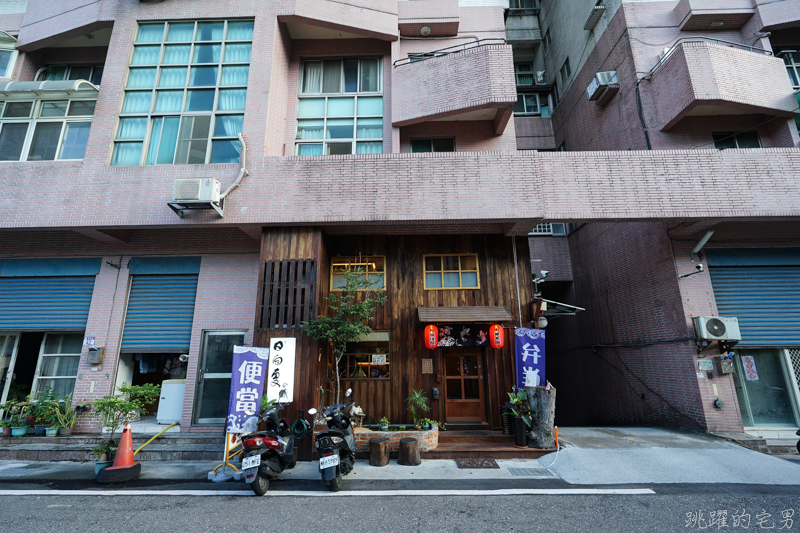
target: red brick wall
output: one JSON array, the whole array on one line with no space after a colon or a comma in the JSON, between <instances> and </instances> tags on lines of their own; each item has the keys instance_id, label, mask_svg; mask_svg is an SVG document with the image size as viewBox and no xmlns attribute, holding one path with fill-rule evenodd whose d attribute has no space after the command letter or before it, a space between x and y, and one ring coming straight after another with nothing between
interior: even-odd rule
<instances>
[{"instance_id":1,"label":"red brick wall","mask_svg":"<svg viewBox=\"0 0 800 533\"><path fill-rule=\"evenodd\" d=\"M551 117L522 116L518 117L514 117L514 123L517 147L518 150L554 150L556 147Z\"/></svg>"},{"instance_id":2,"label":"red brick wall","mask_svg":"<svg viewBox=\"0 0 800 533\"><path fill-rule=\"evenodd\" d=\"M566 281L573 281L574 277L568 239L563 237L540 236L528 238L530 251L531 269L534 275L538 276L541 270L548 271L547 282Z\"/></svg>"}]
</instances>

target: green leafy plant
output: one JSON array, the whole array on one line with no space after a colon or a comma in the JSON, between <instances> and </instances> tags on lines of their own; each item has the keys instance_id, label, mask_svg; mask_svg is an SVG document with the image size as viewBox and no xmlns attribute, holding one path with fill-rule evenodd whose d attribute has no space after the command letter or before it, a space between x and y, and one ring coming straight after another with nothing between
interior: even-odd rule
<instances>
[{"instance_id":1,"label":"green leafy plant","mask_svg":"<svg viewBox=\"0 0 800 533\"><path fill-rule=\"evenodd\" d=\"M390 422L389 419L385 416L381 418L378 425L384 427L389 425Z\"/></svg>"},{"instance_id":2,"label":"green leafy plant","mask_svg":"<svg viewBox=\"0 0 800 533\"><path fill-rule=\"evenodd\" d=\"M124 384L118 387L119 393L112 395L106 395L92 403L93 410L91 416L97 419L98 425L103 429L107 429L110 433L109 439L94 449L104 448L100 455L94 451L92 452L99 457L103 452L110 458L113 454L116 446L114 436L115 432L139 416L146 404L153 403L160 394L160 385L131 386Z\"/></svg>"},{"instance_id":3,"label":"green leafy plant","mask_svg":"<svg viewBox=\"0 0 800 533\"><path fill-rule=\"evenodd\" d=\"M435 425L439 427L440 429L444 430L446 429L445 424L429 418L422 418L418 420L418 421L421 426L424 426L428 425L430 426Z\"/></svg>"},{"instance_id":4,"label":"green leafy plant","mask_svg":"<svg viewBox=\"0 0 800 533\"><path fill-rule=\"evenodd\" d=\"M423 390L412 390L411 395L406 399L407 403L407 408L411 413L414 425L420 425L419 416L423 413L430 412L429 400Z\"/></svg>"},{"instance_id":5,"label":"green leafy plant","mask_svg":"<svg viewBox=\"0 0 800 533\"><path fill-rule=\"evenodd\" d=\"M8 422L10 427L28 427L31 425L28 419L28 412L31 406L26 402L11 400L2 405L3 412L10 416Z\"/></svg>"},{"instance_id":6,"label":"green leafy plant","mask_svg":"<svg viewBox=\"0 0 800 533\"><path fill-rule=\"evenodd\" d=\"M511 413L516 417L521 417L527 426L531 427L531 415L537 411L529 407L527 400L527 394L524 389L513 393L514 392L507 393L510 399L510 401L505 404Z\"/></svg>"},{"instance_id":7,"label":"green leafy plant","mask_svg":"<svg viewBox=\"0 0 800 533\"><path fill-rule=\"evenodd\" d=\"M54 406L58 406L59 395L53 391L49 384L35 394L29 395L29 402L31 405L31 414L34 425L45 425L50 427L58 421L53 411Z\"/></svg>"},{"instance_id":8,"label":"green leafy plant","mask_svg":"<svg viewBox=\"0 0 800 533\"><path fill-rule=\"evenodd\" d=\"M335 403L339 403L341 389L339 366L347 347L347 343L356 342L373 331L366 323L372 321L378 304L382 304L387 300L386 296L372 291L372 287L380 282L376 280L369 280L362 270L344 271L345 285L343 290L334 292L325 298L328 305L328 314L320 315L309 321L302 322L307 334L315 340L327 340L333 349L336 379L335 396Z\"/></svg>"},{"instance_id":9,"label":"green leafy plant","mask_svg":"<svg viewBox=\"0 0 800 533\"><path fill-rule=\"evenodd\" d=\"M92 448L92 454L96 456L98 461L105 461L110 459L116 453L118 442L113 439L109 439L102 442L96 446Z\"/></svg>"},{"instance_id":10,"label":"green leafy plant","mask_svg":"<svg viewBox=\"0 0 800 533\"><path fill-rule=\"evenodd\" d=\"M67 428L72 428L75 426L79 412L72 407L72 395L67 395L61 403L57 403L53 408L58 423L58 427ZM83 401L82 403L79 405L83 405Z\"/></svg>"},{"instance_id":11,"label":"green leafy plant","mask_svg":"<svg viewBox=\"0 0 800 533\"><path fill-rule=\"evenodd\" d=\"M276 400L268 400L266 394L264 394L261 399L260 412L262 414L266 411L272 407L277 403Z\"/></svg>"}]
</instances>

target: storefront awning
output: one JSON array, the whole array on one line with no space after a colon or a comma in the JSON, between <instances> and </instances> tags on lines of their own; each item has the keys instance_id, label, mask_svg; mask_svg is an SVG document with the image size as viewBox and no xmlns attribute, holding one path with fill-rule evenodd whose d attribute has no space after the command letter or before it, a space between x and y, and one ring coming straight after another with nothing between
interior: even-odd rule
<instances>
[{"instance_id":1,"label":"storefront awning","mask_svg":"<svg viewBox=\"0 0 800 533\"><path fill-rule=\"evenodd\" d=\"M447 307L424 307L420 306L418 310L420 321L424 323L472 323L512 321L515 320L505 306L469 306Z\"/></svg>"},{"instance_id":2,"label":"storefront awning","mask_svg":"<svg viewBox=\"0 0 800 533\"><path fill-rule=\"evenodd\" d=\"M79 96L96 97L99 91L98 87L85 80L50 80L46 81L36 81L12 82L0 83L0 99L6 99L10 98L19 99L33 99L47 97L60 97Z\"/></svg>"}]
</instances>

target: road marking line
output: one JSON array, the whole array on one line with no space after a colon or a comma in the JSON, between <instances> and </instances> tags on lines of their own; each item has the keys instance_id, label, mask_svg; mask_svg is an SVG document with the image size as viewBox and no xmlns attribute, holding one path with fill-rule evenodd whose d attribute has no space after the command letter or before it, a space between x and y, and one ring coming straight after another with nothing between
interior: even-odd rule
<instances>
[{"instance_id":1,"label":"road marking line","mask_svg":"<svg viewBox=\"0 0 800 533\"><path fill-rule=\"evenodd\" d=\"M276 497L344 497L395 496L502 496L525 495L651 495L656 493L650 489L591 489L569 488L567 489L508 489L486 490L404 490L382 491L343 491L339 492L317 491L269 491L267 496ZM0 496L151 496L255 496L251 491L199 490L0 490Z\"/></svg>"}]
</instances>

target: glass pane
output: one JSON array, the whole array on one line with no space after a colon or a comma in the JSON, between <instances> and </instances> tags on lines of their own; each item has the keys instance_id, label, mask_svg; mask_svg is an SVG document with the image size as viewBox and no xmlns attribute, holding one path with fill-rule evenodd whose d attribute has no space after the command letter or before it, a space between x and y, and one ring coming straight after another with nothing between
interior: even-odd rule
<instances>
[{"instance_id":1,"label":"glass pane","mask_svg":"<svg viewBox=\"0 0 800 533\"><path fill-rule=\"evenodd\" d=\"M529 113L538 113L538 101L535 95L525 95L525 101L526 111Z\"/></svg>"},{"instance_id":2,"label":"glass pane","mask_svg":"<svg viewBox=\"0 0 800 533\"><path fill-rule=\"evenodd\" d=\"M192 90L188 91L185 110L188 111L209 111L213 109L214 93L215 92L212 88L211 90ZM219 98L223 98L221 94Z\"/></svg>"},{"instance_id":3,"label":"glass pane","mask_svg":"<svg viewBox=\"0 0 800 533\"><path fill-rule=\"evenodd\" d=\"M749 408L755 426L778 425L789 425L794 426L795 422L785 375L780 361L781 355L780 350L740 350L738 356L743 367L742 379L749 401Z\"/></svg>"},{"instance_id":4,"label":"glass pane","mask_svg":"<svg viewBox=\"0 0 800 533\"><path fill-rule=\"evenodd\" d=\"M241 345L245 342L244 334L213 334L209 333L206 337L203 358L203 369L205 373L232 373L233 345Z\"/></svg>"},{"instance_id":5,"label":"glass pane","mask_svg":"<svg viewBox=\"0 0 800 533\"><path fill-rule=\"evenodd\" d=\"M144 138L147 126L147 118L140 118L120 118L117 135L116 139L142 139Z\"/></svg>"},{"instance_id":6,"label":"glass pane","mask_svg":"<svg viewBox=\"0 0 800 533\"><path fill-rule=\"evenodd\" d=\"M739 148L760 148L760 143L759 138L757 132L752 131L748 132L744 132L740 133L736 136L736 140Z\"/></svg>"},{"instance_id":7,"label":"glass pane","mask_svg":"<svg viewBox=\"0 0 800 533\"><path fill-rule=\"evenodd\" d=\"M342 61L340 60L324 60L323 86L322 93L338 93L342 91L341 83L342 81L341 77Z\"/></svg>"},{"instance_id":8,"label":"glass pane","mask_svg":"<svg viewBox=\"0 0 800 533\"><path fill-rule=\"evenodd\" d=\"M140 163L143 142L138 142L136 143L117 143L114 147L114 152L112 156L112 165L117 166L139 165Z\"/></svg>"},{"instance_id":9,"label":"glass pane","mask_svg":"<svg viewBox=\"0 0 800 533\"><path fill-rule=\"evenodd\" d=\"M197 140L195 141L179 141L175 160L175 164L204 164L207 150L207 140Z\"/></svg>"},{"instance_id":10,"label":"glass pane","mask_svg":"<svg viewBox=\"0 0 800 533\"><path fill-rule=\"evenodd\" d=\"M454 152L454 139L450 138L435 138L431 140L431 142L434 152Z\"/></svg>"},{"instance_id":11,"label":"glass pane","mask_svg":"<svg viewBox=\"0 0 800 533\"><path fill-rule=\"evenodd\" d=\"M212 145L211 156L210 163L238 163L240 159L240 142L237 140L213 140Z\"/></svg>"},{"instance_id":12,"label":"glass pane","mask_svg":"<svg viewBox=\"0 0 800 533\"><path fill-rule=\"evenodd\" d=\"M298 124L296 138L301 140L312 139L323 139L323 125L324 121L321 119L312 119L310 120L298 120Z\"/></svg>"},{"instance_id":13,"label":"glass pane","mask_svg":"<svg viewBox=\"0 0 800 533\"><path fill-rule=\"evenodd\" d=\"M369 118L365 119L358 119L357 124L357 138L381 138L383 129L383 120L380 118Z\"/></svg>"},{"instance_id":14,"label":"glass pane","mask_svg":"<svg viewBox=\"0 0 800 533\"><path fill-rule=\"evenodd\" d=\"M236 111L244 110L246 101L246 89L227 89L219 91L219 100L217 110Z\"/></svg>"},{"instance_id":15,"label":"glass pane","mask_svg":"<svg viewBox=\"0 0 800 533\"><path fill-rule=\"evenodd\" d=\"M352 143L334 143L328 145L328 151L329 155L345 155L352 154Z\"/></svg>"},{"instance_id":16,"label":"glass pane","mask_svg":"<svg viewBox=\"0 0 800 533\"><path fill-rule=\"evenodd\" d=\"M460 287L460 282L459 275L456 271L452 273L443 273L444 283L444 287Z\"/></svg>"},{"instance_id":17,"label":"glass pane","mask_svg":"<svg viewBox=\"0 0 800 533\"><path fill-rule=\"evenodd\" d=\"M459 355L445 355L445 376L461 376L461 361Z\"/></svg>"},{"instance_id":18,"label":"glass pane","mask_svg":"<svg viewBox=\"0 0 800 533\"><path fill-rule=\"evenodd\" d=\"M323 144L303 144L298 146L298 155L302 156L306 156L323 155Z\"/></svg>"},{"instance_id":19,"label":"glass pane","mask_svg":"<svg viewBox=\"0 0 800 533\"><path fill-rule=\"evenodd\" d=\"M477 274L472 272L463 272L461 275L462 287L477 287L478 285Z\"/></svg>"},{"instance_id":20,"label":"glass pane","mask_svg":"<svg viewBox=\"0 0 800 533\"><path fill-rule=\"evenodd\" d=\"M441 256L429 256L425 258L425 268L427 272L436 271L441 271Z\"/></svg>"},{"instance_id":21,"label":"glass pane","mask_svg":"<svg viewBox=\"0 0 800 533\"><path fill-rule=\"evenodd\" d=\"M221 86L243 85L247 85L249 73L249 66L241 65L243 66L227 66L223 67L222 71Z\"/></svg>"},{"instance_id":22,"label":"glass pane","mask_svg":"<svg viewBox=\"0 0 800 533\"><path fill-rule=\"evenodd\" d=\"M243 115L220 115L216 117L214 136L223 137L234 137L242 132L243 124Z\"/></svg>"},{"instance_id":23,"label":"glass pane","mask_svg":"<svg viewBox=\"0 0 800 533\"><path fill-rule=\"evenodd\" d=\"M217 79L218 67L193 67L190 72L189 85L193 87L202 86L217 86Z\"/></svg>"},{"instance_id":24,"label":"glass pane","mask_svg":"<svg viewBox=\"0 0 800 533\"><path fill-rule=\"evenodd\" d=\"M236 22L228 22L227 40L252 40L254 23L253 21L240 21Z\"/></svg>"},{"instance_id":25,"label":"glass pane","mask_svg":"<svg viewBox=\"0 0 800 533\"><path fill-rule=\"evenodd\" d=\"M154 86L156 73L156 68L131 68L129 74L126 88L150 88Z\"/></svg>"},{"instance_id":26,"label":"glass pane","mask_svg":"<svg viewBox=\"0 0 800 533\"><path fill-rule=\"evenodd\" d=\"M202 384L202 392L198 414L198 419L218 419L223 422L226 419L228 410L227 399L230 394L231 382L231 378L205 378ZM230 364L227 372L231 371Z\"/></svg>"},{"instance_id":27,"label":"glass pane","mask_svg":"<svg viewBox=\"0 0 800 533\"><path fill-rule=\"evenodd\" d=\"M459 379L446 379L447 399L462 399L461 380Z\"/></svg>"},{"instance_id":28,"label":"glass pane","mask_svg":"<svg viewBox=\"0 0 800 533\"><path fill-rule=\"evenodd\" d=\"M101 85L102 75L104 70L104 66L94 66L91 76L90 82L95 85Z\"/></svg>"},{"instance_id":29,"label":"glass pane","mask_svg":"<svg viewBox=\"0 0 800 533\"><path fill-rule=\"evenodd\" d=\"M80 356L48 356L43 358L41 368L41 376L76 376L77 373Z\"/></svg>"},{"instance_id":30,"label":"glass pane","mask_svg":"<svg viewBox=\"0 0 800 533\"><path fill-rule=\"evenodd\" d=\"M145 165L153 165L156 161L158 150L158 146L162 129L163 118L155 118L152 122L150 133L150 138L147 152L147 156L145 160Z\"/></svg>"},{"instance_id":31,"label":"glass pane","mask_svg":"<svg viewBox=\"0 0 800 533\"><path fill-rule=\"evenodd\" d=\"M326 138L334 139L353 138L353 131L354 121L351 119L330 119L327 121L326 134Z\"/></svg>"},{"instance_id":32,"label":"glass pane","mask_svg":"<svg viewBox=\"0 0 800 533\"><path fill-rule=\"evenodd\" d=\"M164 28L164 23L159 23L157 24L141 24L140 23L136 41L138 43L161 42L163 38Z\"/></svg>"},{"instance_id":33,"label":"glass pane","mask_svg":"<svg viewBox=\"0 0 800 533\"><path fill-rule=\"evenodd\" d=\"M43 354L80 354L82 348L83 336L82 334L58 334L54 335L50 334L47 337Z\"/></svg>"},{"instance_id":34,"label":"glass pane","mask_svg":"<svg viewBox=\"0 0 800 533\"><path fill-rule=\"evenodd\" d=\"M732 133L718 133L712 135L714 142L716 148L736 148L736 144L735 137Z\"/></svg>"},{"instance_id":35,"label":"glass pane","mask_svg":"<svg viewBox=\"0 0 800 533\"><path fill-rule=\"evenodd\" d=\"M4 117L13 118L25 118L30 117L31 111L33 107L33 102L7 102L4 111Z\"/></svg>"},{"instance_id":36,"label":"glass pane","mask_svg":"<svg viewBox=\"0 0 800 533\"><path fill-rule=\"evenodd\" d=\"M478 376L478 355L465 355L463 358L463 376Z\"/></svg>"},{"instance_id":37,"label":"glass pane","mask_svg":"<svg viewBox=\"0 0 800 533\"><path fill-rule=\"evenodd\" d=\"M550 110L549 105L545 105L544 103L548 100L544 99L543 98L542 103L540 106L540 112L542 116L550 116Z\"/></svg>"},{"instance_id":38,"label":"glass pane","mask_svg":"<svg viewBox=\"0 0 800 533\"><path fill-rule=\"evenodd\" d=\"M0 161L18 161L20 157L28 127L28 123L5 123L0 130Z\"/></svg>"},{"instance_id":39,"label":"glass pane","mask_svg":"<svg viewBox=\"0 0 800 533\"><path fill-rule=\"evenodd\" d=\"M352 117L354 114L354 98L328 98L327 117Z\"/></svg>"},{"instance_id":40,"label":"glass pane","mask_svg":"<svg viewBox=\"0 0 800 533\"><path fill-rule=\"evenodd\" d=\"M251 43L240 43L238 44L226 44L224 58L224 63L249 63L251 55Z\"/></svg>"},{"instance_id":41,"label":"glass pane","mask_svg":"<svg viewBox=\"0 0 800 533\"><path fill-rule=\"evenodd\" d=\"M382 142L358 142L356 152L358 154L379 154L383 153L383 146Z\"/></svg>"},{"instance_id":42,"label":"glass pane","mask_svg":"<svg viewBox=\"0 0 800 533\"><path fill-rule=\"evenodd\" d=\"M150 111L150 109L152 98L152 91L138 91L136 92L126 92L125 95L121 113L146 113Z\"/></svg>"},{"instance_id":43,"label":"glass pane","mask_svg":"<svg viewBox=\"0 0 800 533\"><path fill-rule=\"evenodd\" d=\"M167 45L165 48L164 56L161 64L184 64L189 63L190 53L191 49L190 45Z\"/></svg>"},{"instance_id":44,"label":"glass pane","mask_svg":"<svg viewBox=\"0 0 800 533\"><path fill-rule=\"evenodd\" d=\"M358 97L358 116L383 116L383 104L382 97Z\"/></svg>"},{"instance_id":45,"label":"glass pane","mask_svg":"<svg viewBox=\"0 0 800 533\"><path fill-rule=\"evenodd\" d=\"M66 115L68 101L59 101L57 102L43 102L42 107L40 114L41 117L60 117Z\"/></svg>"},{"instance_id":46,"label":"glass pane","mask_svg":"<svg viewBox=\"0 0 800 533\"><path fill-rule=\"evenodd\" d=\"M73 393L76 379L74 378L63 378L59 379L40 379L37 386L39 391L43 391L48 385L56 395L62 398Z\"/></svg>"},{"instance_id":47,"label":"glass pane","mask_svg":"<svg viewBox=\"0 0 800 533\"><path fill-rule=\"evenodd\" d=\"M134 48L134 52L131 61L130 65L154 65L158 63L161 47L158 45L150 45L146 46L138 46Z\"/></svg>"},{"instance_id":48,"label":"glass pane","mask_svg":"<svg viewBox=\"0 0 800 533\"><path fill-rule=\"evenodd\" d=\"M224 24L223 22L199 22L196 40L199 41L217 41L222 40Z\"/></svg>"},{"instance_id":49,"label":"glass pane","mask_svg":"<svg viewBox=\"0 0 800 533\"><path fill-rule=\"evenodd\" d=\"M75 123L68 123L62 144L60 159L83 159L90 129L91 123L87 122L79 122Z\"/></svg>"},{"instance_id":50,"label":"glass pane","mask_svg":"<svg viewBox=\"0 0 800 533\"><path fill-rule=\"evenodd\" d=\"M318 93L321 89L322 67L322 61L306 61L303 65L303 80L301 89L301 93Z\"/></svg>"},{"instance_id":51,"label":"glass pane","mask_svg":"<svg viewBox=\"0 0 800 533\"><path fill-rule=\"evenodd\" d=\"M70 71L67 79L72 80L87 80L91 77L92 67L90 64L89 66L74 66L70 68Z\"/></svg>"},{"instance_id":52,"label":"glass pane","mask_svg":"<svg viewBox=\"0 0 800 533\"><path fill-rule=\"evenodd\" d=\"M203 44L201 45L195 45L193 59L192 63L218 63L220 58L221 44Z\"/></svg>"},{"instance_id":53,"label":"glass pane","mask_svg":"<svg viewBox=\"0 0 800 533\"><path fill-rule=\"evenodd\" d=\"M194 22L188 23L170 23L168 28L167 39L168 42L184 42L193 40L194 28Z\"/></svg>"},{"instance_id":54,"label":"glass pane","mask_svg":"<svg viewBox=\"0 0 800 533\"><path fill-rule=\"evenodd\" d=\"M72 101L68 112L68 116L89 116L93 115L95 107L96 101Z\"/></svg>"},{"instance_id":55,"label":"glass pane","mask_svg":"<svg viewBox=\"0 0 800 533\"><path fill-rule=\"evenodd\" d=\"M361 75L360 79L361 83L361 92L374 92L378 90L378 59L367 59L365 60L361 60Z\"/></svg>"},{"instance_id":56,"label":"glass pane","mask_svg":"<svg viewBox=\"0 0 800 533\"><path fill-rule=\"evenodd\" d=\"M62 122L39 122L36 127L27 160L32 161L49 161L55 159L59 139L63 124Z\"/></svg>"},{"instance_id":57,"label":"glass pane","mask_svg":"<svg viewBox=\"0 0 800 533\"><path fill-rule=\"evenodd\" d=\"M186 86L186 81L187 67L171 67L169 68L162 68L161 70L158 87L182 87ZM201 68L207 68L206 66Z\"/></svg>"},{"instance_id":58,"label":"glass pane","mask_svg":"<svg viewBox=\"0 0 800 533\"><path fill-rule=\"evenodd\" d=\"M461 270L477 270L477 257L470 255L460 256L461 266Z\"/></svg>"},{"instance_id":59,"label":"glass pane","mask_svg":"<svg viewBox=\"0 0 800 533\"><path fill-rule=\"evenodd\" d=\"M514 111L516 113L523 113L525 112L524 101L524 95L520 94L519 94L517 98L517 102L515 106Z\"/></svg>"},{"instance_id":60,"label":"glass pane","mask_svg":"<svg viewBox=\"0 0 800 533\"><path fill-rule=\"evenodd\" d=\"M426 273L426 288L438 288L442 287L442 283L441 274L437 273Z\"/></svg>"},{"instance_id":61,"label":"glass pane","mask_svg":"<svg viewBox=\"0 0 800 533\"><path fill-rule=\"evenodd\" d=\"M67 66L48 66L40 79L48 81L53 81L64 80L66 76Z\"/></svg>"},{"instance_id":62,"label":"glass pane","mask_svg":"<svg viewBox=\"0 0 800 533\"><path fill-rule=\"evenodd\" d=\"M0 50L0 77L10 77L11 73L5 72L8 70L13 52L9 50Z\"/></svg>"},{"instance_id":63,"label":"glass pane","mask_svg":"<svg viewBox=\"0 0 800 533\"><path fill-rule=\"evenodd\" d=\"M298 108L298 117L302 118L305 117L323 117L325 114L325 98L303 98L299 99Z\"/></svg>"},{"instance_id":64,"label":"glass pane","mask_svg":"<svg viewBox=\"0 0 800 533\"><path fill-rule=\"evenodd\" d=\"M156 99L155 112L180 112L183 99L183 93L182 89L177 91L158 91Z\"/></svg>"},{"instance_id":65,"label":"glass pane","mask_svg":"<svg viewBox=\"0 0 800 533\"><path fill-rule=\"evenodd\" d=\"M358 92L358 60L352 60L344 60L344 92Z\"/></svg>"},{"instance_id":66,"label":"glass pane","mask_svg":"<svg viewBox=\"0 0 800 533\"><path fill-rule=\"evenodd\" d=\"M459 256L442 256L443 270L459 270Z\"/></svg>"},{"instance_id":67,"label":"glass pane","mask_svg":"<svg viewBox=\"0 0 800 533\"><path fill-rule=\"evenodd\" d=\"M432 152L432 145L430 139L411 139L411 153L428 153Z\"/></svg>"},{"instance_id":68,"label":"glass pane","mask_svg":"<svg viewBox=\"0 0 800 533\"><path fill-rule=\"evenodd\" d=\"M480 399L480 380L476 379L466 379L463 381L464 393L464 399Z\"/></svg>"}]
</instances>

